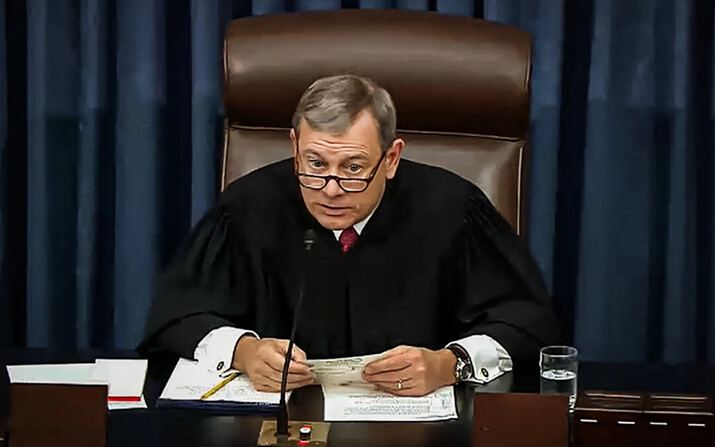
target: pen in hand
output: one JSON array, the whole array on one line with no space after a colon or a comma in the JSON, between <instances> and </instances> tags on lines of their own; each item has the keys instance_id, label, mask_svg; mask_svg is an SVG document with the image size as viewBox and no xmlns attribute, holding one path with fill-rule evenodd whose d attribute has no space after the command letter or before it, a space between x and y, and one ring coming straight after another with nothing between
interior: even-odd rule
<instances>
[{"instance_id":1,"label":"pen in hand","mask_svg":"<svg viewBox=\"0 0 715 447\"><path fill-rule=\"evenodd\" d=\"M225 386L231 381L236 378L240 374L238 372L234 372L204 394L201 396L200 400L205 400L211 396Z\"/></svg>"}]
</instances>

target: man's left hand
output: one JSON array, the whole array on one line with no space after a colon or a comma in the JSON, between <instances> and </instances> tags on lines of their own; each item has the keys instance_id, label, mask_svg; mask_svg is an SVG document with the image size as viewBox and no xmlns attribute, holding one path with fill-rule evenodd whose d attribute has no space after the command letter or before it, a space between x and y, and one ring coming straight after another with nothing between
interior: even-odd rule
<instances>
[{"instance_id":1,"label":"man's left hand","mask_svg":"<svg viewBox=\"0 0 715 447\"><path fill-rule=\"evenodd\" d=\"M375 385L379 389L399 396L422 396L430 393L444 386L456 383L455 373L456 357L449 349L443 349L438 351L408 346L400 346L386 352L378 359L365 366L363 373L364 380Z\"/></svg>"}]
</instances>

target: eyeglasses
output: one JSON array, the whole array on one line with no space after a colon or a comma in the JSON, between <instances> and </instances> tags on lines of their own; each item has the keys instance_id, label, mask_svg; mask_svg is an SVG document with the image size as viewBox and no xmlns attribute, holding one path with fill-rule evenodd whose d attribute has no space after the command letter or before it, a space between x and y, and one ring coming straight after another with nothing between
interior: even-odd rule
<instances>
[{"instance_id":1,"label":"eyeglasses","mask_svg":"<svg viewBox=\"0 0 715 447\"><path fill-rule=\"evenodd\" d=\"M365 191L372 181L384 158L386 152L383 152L378 163L371 173L367 178L348 178L331 175L326 176L303 173L297 171L297 160L295 174L303 187L315 190L320 190L326 187L330 180L335 180L340 188L344 191L350 193L357 193ZM296 153L296 161L298 156Z\"/></svg>"}]
</instances>

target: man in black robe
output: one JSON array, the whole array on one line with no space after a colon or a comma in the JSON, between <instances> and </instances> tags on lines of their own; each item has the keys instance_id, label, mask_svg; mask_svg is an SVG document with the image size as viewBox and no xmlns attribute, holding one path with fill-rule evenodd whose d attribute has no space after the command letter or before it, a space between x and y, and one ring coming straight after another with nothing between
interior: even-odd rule
<instances>
[{"instance_id":1,"label":"man in black robe","mask_svg":"<svg viewBox=\"0 0 715 447\"><path fill-rule=\"evenodd\" d=\"M400 395L424 395L440 387L464 380L487 382L512 369L536 365L540 346L554 342L558 329L539 270L525 246L477 186L446 170L400 159L405 142L395 136L395 109L388 93L369 79L348 75L320 79L307 89L296 108L291 135L295 157L259 169L233 182L220 197L216 206L198 223L158 281L141 349L165 349L196 360L220 372L232 367L247 374L257 390L279 390L283 359L295 312L299 311L295 351L289 369L288 388L296 388L312 383L314 376L305 359L384 353L365 368L363 378L383 390ZM314 230L316 240L308 258L302 243L307 230ZM295 307L304 277L305 295L299 310Z\"/></svg>"}]
</instances>

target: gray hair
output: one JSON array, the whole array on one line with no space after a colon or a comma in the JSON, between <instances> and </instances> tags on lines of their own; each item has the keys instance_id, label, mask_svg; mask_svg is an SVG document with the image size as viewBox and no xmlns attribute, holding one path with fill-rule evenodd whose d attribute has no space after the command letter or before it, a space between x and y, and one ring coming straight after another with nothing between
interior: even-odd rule
<instances>
[{"instance_id":1,"label":"gray hair","mask_svg":"<svg viewBox=\"0 0 715 447\"><path fill-rule=\"evenodd\" d=\"M367 110L376 121L381 148L383 152L391 147L395 138L396 120L396 113L392 98L386 90L381 87L374 81L369 78L347 74L321 78L312 83L304 93L297 106L292 119L292 125L297 135L301 122L305 121L310 128L317 131L335 134L344 134L363 110Z\"/></svg>"}]
</instances>

